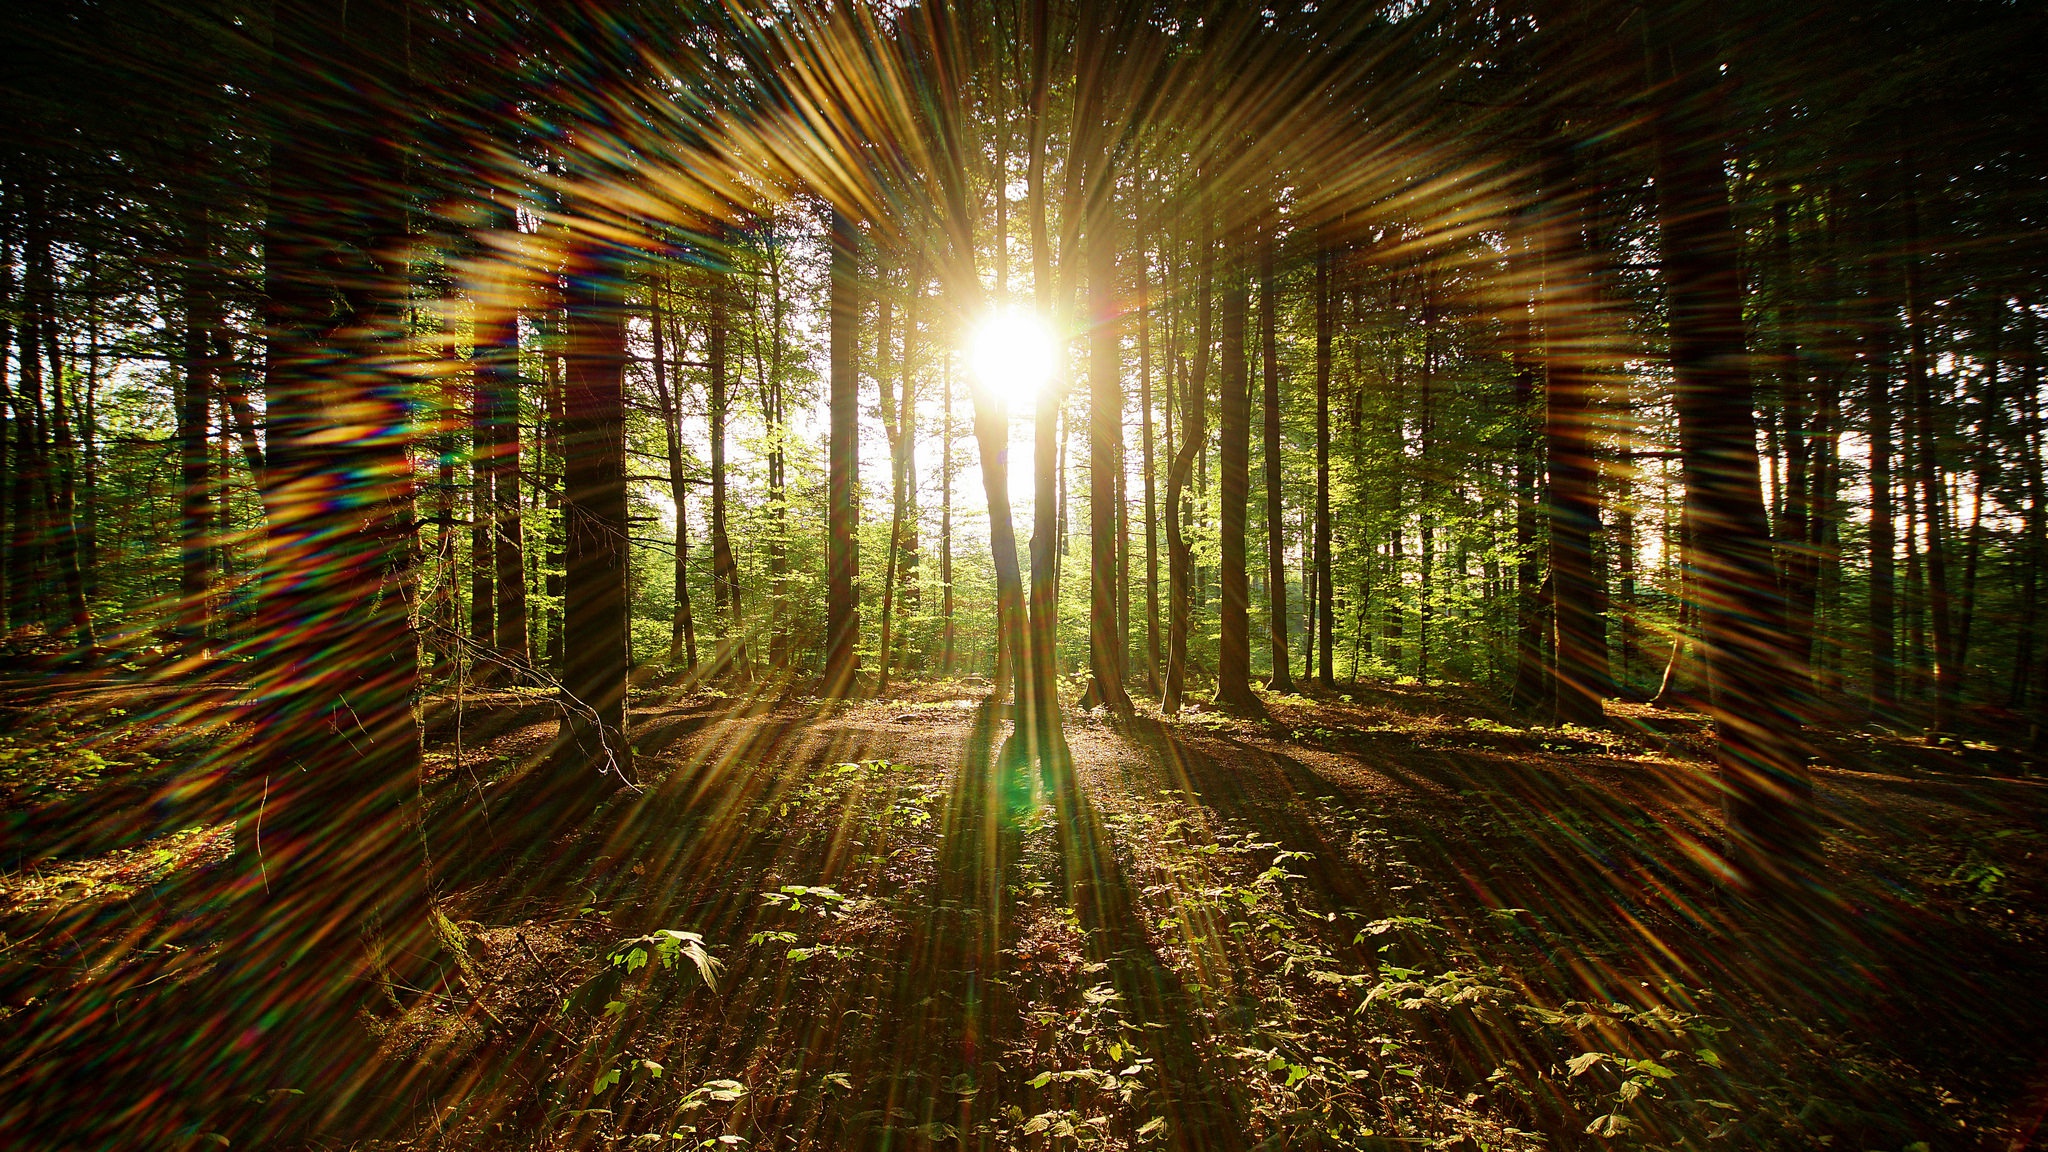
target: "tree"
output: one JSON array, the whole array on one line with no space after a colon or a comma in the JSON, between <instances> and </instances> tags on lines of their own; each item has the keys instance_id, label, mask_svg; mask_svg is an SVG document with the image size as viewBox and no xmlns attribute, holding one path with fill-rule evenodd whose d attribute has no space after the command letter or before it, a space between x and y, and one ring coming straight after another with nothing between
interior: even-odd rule
<instances>
[{"instance_id":1,"label":"tree","mask_svg":"<svg viewBox=\"0 0 2048 1152\"><path fill-rule=\"evenodd\" d=\"M1264 711L1250 685L1249 587L1246 566L1246 516L1249 486L1249 378L1247 352L1249 285L1240 244L1233 245L1224 279L1219 353L1220 525L1220 640L1216 704L1228 710L1255 714Z\"/></svg>"},{"instance_id":2,"label":"tree","mask_svg":"<svg viewBox=\"0 0 2048 1152\"><path fill-rule=\"evenodd\" d=\"M1796 899L1814 875L1817 840L1810 809L1812 785L1794 739L1798 688L1783 676L1789 662L1783 603L1776 584L1770 534L1762 500L1752 386L1743 320L1738 236L1731 224L1711 57L1702 38L1675 22L1661 27L1658 61L1667 94L1654 123L1657 213L1665 269L1670 351L1685 481L1693 596L1708 673L1727 836L1725 854L1739 886L1772 899Z\"/></svg>"},{"instance_id":3,"label":"tree","mask_svg":"<svg viewBox=\"0 0 2048 1152\"><path fill-rule=\"evenodd\" d=\"M562 770L572 776L571 797L586 804L633 780L632 748L626 736L628 652L628 562L624 401L627 317L623 255L595 239L581 239L571 251L565 300L566 335L562 433L564 555L562 701Z\"/></svg>"},{"instance_id":4,"label":"tree","mask_svg":"<svg viewBox=\"0 0 2048 1152\"><path fill-rule=\"evenodd\" d=\"M836 208L832 213L830 231L830 298L829 302L830 390L829 470L827 504L827 628L823 696L842 697L852 694L857 661L858 613L855 586L857 560L855 550L855 484L858 466L858 388L856 375L858 306L855 284L858 240L852 221Z\"/></svg>"}]
</instances>

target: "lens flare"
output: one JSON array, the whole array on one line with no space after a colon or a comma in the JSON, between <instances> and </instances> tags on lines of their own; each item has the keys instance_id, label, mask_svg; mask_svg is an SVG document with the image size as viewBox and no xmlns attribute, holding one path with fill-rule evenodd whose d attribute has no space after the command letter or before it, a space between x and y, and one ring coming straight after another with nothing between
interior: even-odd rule
<instances>
[{"instance_id":1,"label":"lens flare","mask_svg":"<svg viewBox=\"0 0 2048 1152\"><path fill-rule=\"evenodd\" d=\"M1058 343L1049 326L1042 319L1026 311L1011 309L993 313L978 324L971 334L967 348L970 367L977 383L1000 400L1019 406L1032 402L1053 377Z\"/></svg>"}]
</instances>

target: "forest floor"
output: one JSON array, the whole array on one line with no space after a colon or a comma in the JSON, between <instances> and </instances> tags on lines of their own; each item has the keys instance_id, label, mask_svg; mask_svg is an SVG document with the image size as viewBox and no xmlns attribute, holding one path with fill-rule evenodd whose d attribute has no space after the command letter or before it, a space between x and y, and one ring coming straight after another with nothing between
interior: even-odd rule
<instances>
[{"instance_id":1,"label":"forest floor","mask_svg":"<svg viewBox=\"0 0 2048 1152\"><path fill-rule=\"evenodd\" d=\"M1830 887L1818 911L1796 917L1746 906L1715 887L1716 797L1699 716L1611 703L1607 729L1533 727L1457 690L1385 686L1265 698L1270 718L1067 715L1078 800L991 763L1008 723L964 684L936 683L850 706L649 690L633 701L641 790L554 842L485 852L491 799L544 761L556 719L545 700L500 691L430 702L427 841L464 972L372 1021L392 1069L363 1107L385 1115L386 1147L1101 1148L2030 1148L2048 1101L2048 786L2016 752L1863 731L1820 733L1816 773ZM0 892L0 1134L37 1132L67 1083L49 1068L90 1068L108 1027L67 1024L83 1004L132 1005L199 972L218 941L209 907L188 897L234 848L231 816L179 765L236 730L231 707L194 729L188 700L165 688L19 682L0 695L0 785L8 821Z\"/></svg>"}]
</instances>

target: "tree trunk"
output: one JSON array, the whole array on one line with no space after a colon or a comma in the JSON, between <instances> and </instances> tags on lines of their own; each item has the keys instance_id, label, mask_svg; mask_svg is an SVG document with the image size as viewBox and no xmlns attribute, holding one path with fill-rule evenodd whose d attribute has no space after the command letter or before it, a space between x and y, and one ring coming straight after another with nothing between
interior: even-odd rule
<instances>
[{"instance_id":1,"label":"tree trunk","mask_svg":"<svg viewBox=\"0 0 2048 1152\"><path fill-rule=\"evenodd\" d=\"M719 618L720 639L711 674L747 679L748 662L743 632L740 579L728 531L727 429L729 410L728 336L730 325L730 273L716 268L710 274L706 361L708 376L708 432L711 453L710 486L711 490L710 529L713 558L714 608Z\"/></svg>"},{"instance_id":2,"label":"tree trunk","mask_svg":"<svg viewBox=\"0 0 2048 1152\"><path fill-rule=\"evenodd\" d=\"M692 675L696 669L695 635L688 580L688 479L682 452L682 419L679 380L672 380L666 355L669 344L668 315L662 307L661 297L667 285L665 276L651 276L648 283L655 391L663 424L665 452L671 498L675 508L673 566L672 570L673 592L669 664L679 664ZM674 345L679 354L684 350L680 343Z\"/></svg>"},{"instance_id":3,"label":"tree trunk","mask_svg":"<svg viewBox=\"0 0 2048 1152\"><path fill-rule=\"evenodd\" d=\"M1948 573L1944 489L1940 474L1940 448L1934 428L1934 402L1929 384L1924 290L1921 281L1917 192L1909 191L1905 202L1907 242L1905 311L1908 328L1907 399L1914 425L1915 451L1921 500L1921 518L1926 527L1925 553L1927 600L1933 635L1935 702L1932 732L1941 733L1952 730L1960 691L1961 669L1955 642L1954 617Z\"/></svg>"},{"instance_id":4,"label":"tree trunk","mask_svg":"<svg viewBox=\"0 0 2048 1152\"><path fill-rule=\"evenodd\" d=\"M1896 564L1897 530L1893 508L1892 432L1892 375L1896 350L1894 323L1881 304L1892 281L1887 263L1881 259L1873 261L1869 280L1879 288L1873 292L1868 337L1875 345L1868 364L1865 386L1866 438L1869 446L1868 483L1870 488L1868 642L1871 671L1869 710L1872 719L1888 723L1897 719L1899 711L1896 653L1896 623L1897 617Z\"/></svg>"},{"instance_id":5,"label":"tree trunk","mask_svg":"<svg viewBox=\"0 0 2048 1152\"><path fill-rule=\"evenodd\" d=\"M1543 579L1537 477L1543 466L1538 437L1537 388L1542 369L1536 346L1532 306L1541 289L1541 274L1526 213L1518 214L1516 233L1510 242L1509 261L1512 301L1508 324L1513 363L1513 393L1517 427L1514 470L1516 567L1515 572L1515 673L1511 695L1512 706L1525 710L1545 709L1556 697L1544 656L1544 622L1540 592Z\"/></svg>"},{"instance_id":6,"label":"tree trunk","mask_svg":"<svg viewBox=\"0 0 2048 1152\"><path fill-rule=\"evenodd\" d=\"M1284 462L1282 456L1279 367L1277 345L1277 285L1273 236L1270 224L1261 244L1260 324L1263 367L1263 448L1266 495L1267 572L1269 631L1272 656L1271 690L1285 694L1294 691L1289 659L1287 570L1285 562L1284 499Z\"/></svg>"},{"instance_id":7,"label":"tree trunk","mask_svg":"<svg viewBox=\"0 0 2048 1152\"><path fill-rule=\"evenodd\" d=\"M67 400L57 329L55 268L46 239L30 256L41 261L40 296L35 305L40 321L50 375L52 402L49 482L46 489L55 563L63 600L56 635L69 641L74 653L89 654L95 643L89 607L85 596L75 515L77 452ZM210 479L203 433L199 451L202 471L202 532ZM204 428L204 409L202 401L201 424Z\"/></svg>"},{"instance_id":8,"label":"tree trunk","mask_svg":"<svg viewBox=\"0 0 2048 1152\"><path fill-rule=\"evenodd\" d=\"M1199 244L1199 277L1195 342L1190 369L1183 374L1178 423L1179 444L1170 466L1167 489L1166 520L1169 554L1169 596L1168 653L1162 709L1167 715L1177 715L1182 707L1188 655L1192 586L1199 577L1184 526L1192 511L1184 502L1186 491L1207 438L1206 396L1212 322L1214 245L1210 232L1211 224L1205 213Z\"/></svg>"},{"instance_id":9,"label":"tree trunk","mask_svg":"<svg viewBox=\"0 0 2048 1152\"><path fill-rule=\"evenodd\" d=\"M585 774L584 800L592 801L633 780L632 751L627 739L629 528L627 521L624 408L627 304L618 258L588 249L579 253L570 271L567 296L564 414L562 437L565 562L562 687L566 768Z\"/></svg>"},{"instance_id":10,"label":"tree trunk","mask_svg":"<svg viewBox=\"0 0 2048 1152\"><path fill-rule=\"evenodd\" d=\"M1332 345L1336 306L1331 265L1335 255L1326 247L1318 253L1316 267L1315 393L1316 397L1316 481L1313 567L1317 584L1315 596L1317 619L1318 679L1325 688L1334 687L1334 661L1335 625L1330 453L1330 389L1333 361Z\"/></svg>"},{"instance_id":11,"label":"tree trunk","mask_svg":"<svg viewBox=\"0 0 2048 1152\"><path fill-rule=\"evenodd\" d=\"M1591 283L1593 258L1588 251L1575 177L1560 140L1544 156L1544 264L1543 313L1548 379L1545 391L1545 436L1549 478L1550 550L1556 644L1556 707L1559 720L1596 727L1604 723L1603 699L1612 692L1608 660L1605 595L1593 572L1593 539L1600 526L1592 406L1595 383L1592 360L1600 339L1595 327L1596 292Z\"/></svg>"},{"instance_id":12,"label":"tree trunk","mask_svg":"<svg viewBox=\"0 0 2048 1152\"><path fill-rule=\"evenodd\" d=\"M1242 243L1233 244L1223 292L1220 347L1219 442L1220 543L1219 552L1220 642L1215 703L1221 708L1253 715L1263 710L1250 685L1249 591L1246 564L1246 518L1249 489L1249 382L1247 348L1249 285L1243 262Z\"/></svg>"},{"instance_id":13,"label":"tree trunk","mask_svg":"<svg viewBox=\"0 0 2048 1152\"><path fill-rule=\"evenodd\" d=\"M471 377L471 516L470 549L471 572L470 639L481 650L492 646L495 636L495 483L492 471L493 436L491 402L481 361L473 359ZM473 677L485 683L497 679L496 665L480 655L472 663Z\"/></svg>"},{"instance_id":14,"label":"tree trunk","mask_svg":"<svg viewBox=\"0 0 2048 1152\"><path fill-rule=\"evenodd\" d=\"M181 499L180 572L177 629L185 644L202 645L212 631L209 597L212 576L207 415L216 386L216 365L211 355L217 308L209 276L213 261L210 228L203 218L192 221L182 287L184 313L183 371L175 402Z\"/></svg>"},{"instance_id":15,"label":"tree trunk","mask_svg":"<svg viewBox=\"0 0 2048 1152\"><path fill-rule=\"evenodd\" d=\"M857 559L855 550L858 429L856 250L858 239L853 222L835 209L831 219L829 307L829 414L827 521L827 641L822 696L840 699L853 693L858 649Z\"/></svg>"},{"instance_id":16,"label":"tree trunk","mask_svg":"<svg viewBox=\"0 0 2048 1152\"><path fill-rule=\"evenodd\" d=\"M520 491L521 454L519 377L520 351L518 312L509 278L501 274L476 314L476 380L489 452L482 462L490 491L479 495L488 502L490 559L479 553L477 563L494 565L495 628L490 634L499 658L517 667L527 662L530 652ZM487 227L505 235L517 231L511 207L493 202Z\"/></svg>"},{"instance_id":17,"label":"tree trunk","mask_svg":"<svg viewBox=\"0 0 2048 1152\"><path fill-rule=\"evenodd\" d=\"M381 96L401 91L406 29L400 4L367 0L343 10L292 0L277 7L269 216L264 239L268 459L263 492L269 530L258 616L250 631L266 640L250 704L256 710L229 759L248 766L247 813L234 862L234 889L210 1002L234 1007L197 1050L215 1053L218 1091L224 1096L295 1083L322 1093L307 1104L330 1121L367 1115L351 1105L377 1049L356 1018L379 989L430 988L438 968L412 805L419 785L420 745L413 710L418 652L405 598L387 587L409 547L403 512L412 487L406 398L413 382L391 353L404 345L406 288L403 262L406 117ZM233 1137L260 1145L283 1110L271 1109Z\"/></svg>"},{"instance_id":18,"label":"tree trunk","mask_svg":"<svg viewBox=\"0 0 2048 1152\"><path fill-rule=\"evenodd\" d=\"M1817 876L1818 840L1811 813L1812 781L1797 747L1797 717L1789 712L1784 606L1775 586L1770 534L1762 500L1750 373L1744 341L1738 235L1732 224L1709 56L1702 55L1673 67L1665 103L1654 125L1657 209L1667 288L1670 347L1689 518L1701 645L1705 653L1723 793L1727 862L1739 888L1781 900L1797 900ZM1680 32L1666 52L1692 51L1698 39Z\"/></svg>"},{"instance_id":19,"label":"tree trunk","mask_svg":"<svg viewBox=\"0 0 2048 1152\"><path fill-rule=\"evenodd\" d=\"M1149 294L1150 263L1140 216L1137 259L1136 307L1138 329L1143 485L1146 550L1145 580L1146 644L1146 669L1145 690L1148 695L1157 695L1161 684L1162 660L1158 588L1158 560L1159 540L1156 491L1156 472L1151 345L1151 304Z\"/></svg>"},{"instance_id":20,"label":"tree trunk","mask_svg":"<svg viewBox=\"0 0 2048 1152\"><path fill-rule=\"evenodd\" d=\"M1119 619L1118 540L1121 506L1117 474L1121 469L1123 396L1115 269L1115 235L1107 207L1096 212L1087 242L1089 305L1089 371L1090 661L1094 697L1113 712L1128 716L1133 706L1124 684L1122 652L1124 648Z\"/></svg>"}]
</instances>

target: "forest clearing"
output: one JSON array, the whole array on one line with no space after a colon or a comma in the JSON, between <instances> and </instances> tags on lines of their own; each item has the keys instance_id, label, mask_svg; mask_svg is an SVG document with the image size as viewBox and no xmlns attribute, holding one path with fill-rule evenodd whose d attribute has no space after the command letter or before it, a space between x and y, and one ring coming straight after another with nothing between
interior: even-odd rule
<instances>
[{"instance_id":1,"label":"forest clearing","mask_svg":"<svg viewBox=\"0 0 2048 1152\"><path fill-rule=\"evenodd\" d=\"M2042 377L2048 270L2048 7L2016 1L1179 3L1168 0L49 0L0 20L0 1149L565 1149L1804 1149L2022 1152L2048 1136L2048 403Z\"/></svg>"},{"instance_id":2,"label":"forest clearing","mask_svg":"<svg viewBox=\"0 0 2048 1152\"><path fill-rule=\"evenodd\" d=\"M1830 869L1847 878L1826 926L1756 915L1721 899L1694 846L1714 839L1714 792L1697 717L1619 707L1611 729L1522 727L1458 693L1413 689L1271 699L1262 724L1207 713L1072 718L1067 733L1086 806L1070 839L1043 784L994 765L985 687L937 682L895 699L843 705L650 693L635 700L647 789L555 843L482 855L478 813L550 744L554 708L502 691L467 701L459 766L450 698L429 722L427 824L451 949L434 985L368 1010L388 1069L368 1091L392 1147L596 1146L931 1147L1547 1147L1597 1136L1652 1146L2024 1147L2040 1117L2047 853L2040 842L2048 784L2004 775L2024 763L2004 754L1848 736L1829 743L1816 770ZM24 1016L61 1005L16 1100L56 1106L74 1069L153 1084L166 1074L145 1053L103 1065L93 1058L149 986L196 968L219 919L208 899L235 832L195 811L164 813L155 837L93 801L125 790L176 794L177 725L138 734L150 697L113 689L12 719L11 752L70 729L106 763L12 808L50 817L39 831L63 858L6 878L7 1003ZM91 970L100 1018L62 1029L68 974ZM230 1121L286 1120L298 1100L265 1096L221 1104Z\"/></svg>"}]
</instances>

